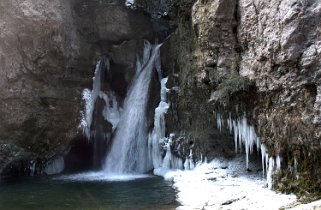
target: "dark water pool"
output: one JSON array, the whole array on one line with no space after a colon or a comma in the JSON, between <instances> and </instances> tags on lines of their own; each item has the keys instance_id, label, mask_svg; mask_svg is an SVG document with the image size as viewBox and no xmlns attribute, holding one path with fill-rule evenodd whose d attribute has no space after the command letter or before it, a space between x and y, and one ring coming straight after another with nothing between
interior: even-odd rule
<instances>
[{"instance_id":1,"label":"dark water pool","mask_svg":"<svg viewBox=\"0 0 321 210\"><path fill-rule=\"evenodd\" d=\"M75 180L61 179L58 177L48 177L44 178L36 178L20 181L0 183L0 210L22 210L26 209L45 210L68 210L72 209L85 210L140 210L175 209L178 205L175 200L175 192L172 188L170 183L158 177L152 177L144 178L128 181L97 181Z\"/></svg>"}]
</instances>

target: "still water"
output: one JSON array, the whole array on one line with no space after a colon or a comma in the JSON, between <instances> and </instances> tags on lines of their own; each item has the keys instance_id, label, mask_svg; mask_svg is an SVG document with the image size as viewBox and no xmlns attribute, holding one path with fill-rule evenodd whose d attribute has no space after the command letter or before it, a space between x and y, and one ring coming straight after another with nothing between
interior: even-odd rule
<instances>
[{"instance_id":1,"label":"still water","mask_svg":"<svg viewBox=\"0 0 321 210\"><path fill-rule=\"evenodd\" d=\"M22 210L26 209L45 210L68 210L72 209L83 210L139 210L175 209L178 205L175 200L175 192L171 186L171 182L166 181L158 177L151 176L151 177L140 178L132 180L123 181L118 181L74 179L66 177L56 177L34 178L20 181L0 183L0 210Z\"/></svg>"}]
</instances>

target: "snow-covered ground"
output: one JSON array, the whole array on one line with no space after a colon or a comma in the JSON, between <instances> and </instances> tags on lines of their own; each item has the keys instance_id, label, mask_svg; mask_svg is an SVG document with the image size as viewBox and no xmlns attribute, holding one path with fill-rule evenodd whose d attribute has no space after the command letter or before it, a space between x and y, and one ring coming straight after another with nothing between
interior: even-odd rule
<instances>
[{"instance_id":1,"label":"snow-covered ground","mask_svg":"<svg viewBox=\"0 0 321 210\"><path fill-rule=\"evenodd\" d=\"M212 162L199 165L193 170L189 171L169 171L164 175L165 179L172 179L174 183L173 186L178 191L177 200L181 205L177 210L210 209L261 209L272 210L287 206L294 206L296 203L296 195L284 195L267 189L266 182L262 177L262 172L257 171L249 172L240 169L241 164L241 160L237 159L230 161L221 159L219 160L213 160ZM312 206L321 206L321 202L308 206L298 206L294 209L316 209Z\"/></svg>"}]
</instances>

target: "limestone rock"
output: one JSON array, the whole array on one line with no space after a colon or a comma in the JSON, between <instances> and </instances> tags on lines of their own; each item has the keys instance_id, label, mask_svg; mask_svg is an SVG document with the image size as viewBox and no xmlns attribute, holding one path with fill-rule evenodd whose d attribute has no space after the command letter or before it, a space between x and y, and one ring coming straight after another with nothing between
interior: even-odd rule
<instances>
[{"instance_id":1,"label":"limestone rock","mask_svg":"<svg viewBox=\"0 0 321 210\"><path fill-rule=\"evenodd\" d=\"M285 174L290 173L287 168L293 169L296 159L299 163L298 169L310 182L303 187L313 191L319 188L320 179L316 178L320 172L320 139L321 135L320 118L320 83L321 55L320 51L321 33L320 21L321 15L321 1L274 0L270 1L256 0L223 1L219 0L206 1L198 0L189 10L177 8L177 30L172 37L172 43L169 47L174 56L175 71L168 80L180 89L176 96L169 98L174 101L170 113L176 118L168 117L169 131L174 132L180 130L186 131L184 135L190 139L185 142L185 150L189 148L188 141L198 138L198 144L194 145L195 157L198 158L208 150L217 155L219 150L232 151L228 143L231 137L225 130L221 134L216 128L213 112L221 112L227 119L229 111L234 119L245 114L255 128L262 141L268 148L270 156L280 155L285 159L282 164ZM209 148L210 144L214 144L217 148ZM209 136L210 132L218 134ZM204 149L203 144L207 144Z\"/></svg>"},{"instance_id":2,"label":"limestone rock","mask_svg":"<svg viewBox=\"0 0 321 210\"><path fill-rule=\"evenodd\" d=\"M125 95L132 76L136 58L137 49L141 47L142 39L153 39L154 35L153 26L149 16L140 11L127 9L122 0L101 1L73 0L54 0L50 1L30 0L0 1L0 144L0 173L4 176L32 174L29 170L35 166L39 175L48 162L67 152L71 141L79 134L80 111L83 110L82 93L83 89L92 87L92 79L97 57L103 55L111 57L115 71L119 71L122 76L120 95ZM124 47L131 49L127 57L123 57Z\"/></svg>"}]
</instances>

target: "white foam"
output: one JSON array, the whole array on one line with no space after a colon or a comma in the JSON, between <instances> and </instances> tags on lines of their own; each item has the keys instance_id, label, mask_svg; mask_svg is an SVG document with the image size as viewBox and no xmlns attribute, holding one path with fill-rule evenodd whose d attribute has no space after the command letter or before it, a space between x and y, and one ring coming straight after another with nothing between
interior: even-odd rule
<instances>
[{"instance_id":1,"label":"white foam","mask_svg":"<svg viewBox=\"0 0 321 210\"><path fill-rule=\"evenodd\" d=\"M65 175L57 177L54 179L62 180L81 181L127 181L145 178L151 177L151 175L143 174L106 174L106 173L102 171L100 172L91 172L68 175Z\"/></svg>"}]
</instances>

